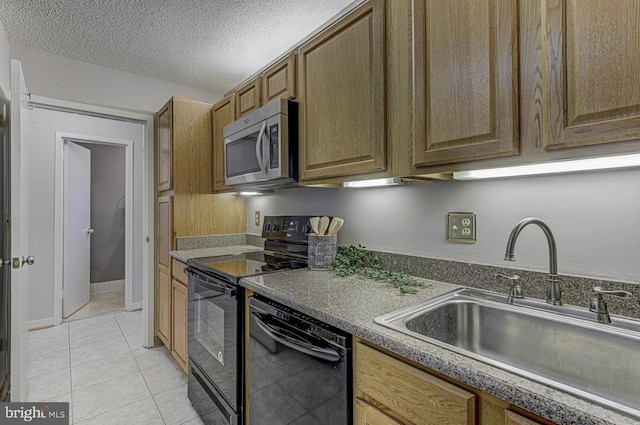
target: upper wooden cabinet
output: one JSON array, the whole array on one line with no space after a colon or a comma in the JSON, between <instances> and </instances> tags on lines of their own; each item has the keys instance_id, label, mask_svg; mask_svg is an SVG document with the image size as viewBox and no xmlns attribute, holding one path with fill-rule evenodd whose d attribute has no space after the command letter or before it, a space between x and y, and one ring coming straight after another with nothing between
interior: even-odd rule
<instances>
[{"instance_id":1,"label":"upper wooden cabinet","mask_svg":"<svg viewBox=\"0 0 640 425\"><path fill-rule=\"evenodd\" d=\"M261 76L259 76L235 90L236 104L236 117L239 118L256 109L262 105L261 100Z\"/></svg>"},{"instance_id":2,"label":"upper wooden cabinet","mask_svg":"<svg viewBox=\"0 0 640 425\"><path fill-rule=\"evenodd\" d=\"M517 2L501 0L456 1L418 0L414 2L414 41L415 45L414 68L414 134L413 167L516 154L518 150L518 17Z\"/></svg>"},{"instance_id":3,"label":"upper wooden cabinet","mask_svg":"<svg viewBox=\"0 0 640 425\"><path fill-rule=\"evenodd\" d=\"M160 111L157 115L157 171L158 191L162 192L170 190L186 193L212 193L212 174L211 113L211 104L191 100L177 97L173 97Z\"/></svg>"},{"instance_id":4,"label":"upper wooden cabinet","mask_svg":"<svg viewBox=\"0 0 640 425\"><path fill-rule=\"evenodd\" d=\"M640 139L640 31L640 6L637 0L613 0L604 2L599 0L549 0L542 3L541 33L543 54L542 85L546 109L544 116L543 145L548 149Z\"/></svg>"},{"instance_id":5,"label":"upper wooden cabinet","mask_svg":"<svg viewBox=\"0 0 640 425\"><path fill-rule=\"evenodd\" d=\"M298 53L300 144L299 153L300 180L304 181L339 176L346 176L384 170L386 166L385 111L385 2L381 0L370 0L360 5L300 47Z\"/></svg>"},{"instance_id":6,"label":"upper wooden cabinet","mask_svg":"<svg viewBox=\"0 0 640 425\"><path fill-rule=\"evenodd\" d=\"M172 136L171 132L172 114L172 102L168 102L157 114L157 132L156 136L157 140L157 190L160 191L172 190Z\"/></svg>"},{"instance_id":7,"label":"upper wooden cabinet","mask_svg":"<svg viewBox=\"0 0 640 425\"><path fill-rule=\"evenodd\" d=\"M223 130L224 126L235 120L235 93L230 93L212 107L213 145L213 158L214 192L227 192L235 190L231 187L225 185L224 166L224 143Z\"/></svg>"},{"instance_id":8,"label":"upper wooden cabinet","mask_svg":"<svg viewBox=\"0 0 640 425\"><path fill-rule=\"evenodd\" d=\"M264 105L277 98L291 99L296 97L296 53L292 53L266 70L261 74L262 78L262 104Z\"/></svg>"}]
</instances>

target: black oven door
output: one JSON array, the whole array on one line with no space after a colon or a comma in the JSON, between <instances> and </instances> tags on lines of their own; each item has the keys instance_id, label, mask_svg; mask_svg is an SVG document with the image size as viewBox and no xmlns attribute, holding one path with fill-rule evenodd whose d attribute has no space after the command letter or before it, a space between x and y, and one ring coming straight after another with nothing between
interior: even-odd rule
<instances>
[{"instance_id":1,"label":"black oven door","mask_svg":"<svg viewBox=\"0 0 640 425\"><path fill-rule=\"evenodd\" d=\"M242 337L243 303L243 288L202 273L192 268L187 268L189 297L188 316L188 353L190 364L189 398L202 418L217 408L230 424L238 424L241 416L241 404L244 346ZM202 397L205 392L208 397Z\"/></svg>"}]
</instances>

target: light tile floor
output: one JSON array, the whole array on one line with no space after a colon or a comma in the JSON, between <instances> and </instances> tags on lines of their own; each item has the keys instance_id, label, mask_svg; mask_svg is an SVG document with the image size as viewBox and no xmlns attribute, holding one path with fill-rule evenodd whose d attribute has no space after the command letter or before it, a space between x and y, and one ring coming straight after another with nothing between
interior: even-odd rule
<instances>
[{"instance_id":1,"label":"light tile floor","mask_svg":"<svg viewBox=\"0 0 640 425\"><path fill-rule=\"evenodd\" d=\"M90 298L90 302L77 311L66 319L63 321L72 321L100 315L107 313L124 310L125 303L124 296L124 290L116 291L91 294Z\"/></svg>"},{"instance_id":2,"label":"light tile floor","mask_svg":"<svg viewBox=\"0 0 640 425\"><path fill-rule=\"evenodd\" d=\"M187 398L187 377L177 365L165 347L147 349L142 346L142 311L116 313L64 323L58 326L29 333L28 394L29 401L61 401L70 403L71 424L86 425L135 425L139 424L178 425L182 424L195 425L203 424Z\"/></svg>"}]
</instances>

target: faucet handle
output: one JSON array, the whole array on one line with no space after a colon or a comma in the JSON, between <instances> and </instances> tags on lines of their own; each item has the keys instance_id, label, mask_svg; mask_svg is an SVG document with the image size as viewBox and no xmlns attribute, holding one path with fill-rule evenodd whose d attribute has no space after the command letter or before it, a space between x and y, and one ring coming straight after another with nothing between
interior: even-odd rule
<instances>
[{"instance_id":1,"label":"faucet handle","mask_svg":"<svg viewBox=\"0 0 640 425\"><path fill-rule=\"evenodd\" d=\"M597 286L593 287L593 293L596 294L596 297L603 295L609 295L617 297L624 298L632 297L632 293L622 290L603 290L600 286Z\"/></svg>"},{"instance_id":2,"label":"faucet handle","mask_svg":"<svg viewBox=\"0 0 640 425\"><path fill-rule=\"evenodd\" d=\"M517 275L509 276L501 273L497 273L493 276L496 278L500 278L508 280L512 282L512 287L510 291L509 295L507 299L507 303L513 304L514 298L524 298L523 291L520 282L520 277Z\"/></svg>"},{"instance_id":3,"label":"faucet handle","mask_svg":"<svg viewBox=\"0 0 640 425\"><path fill-rule=\"evenodd\" d=\"M611 323L611 319L608 310L607 305L602 296L607 295L623 298L631 297L633 295L629 292L620 290L605 291L599 286L593 287L593 292L596 296L590 301L589 310L592 312L596 313L598 321L606 324Z\"/></svg>"},{"instance_id":4,"label":"faucet handle","mask_svg":"<svg viewBox=\"0 0 640 425\"><path fill-rule=\"evenodd\" d=\"M493 276L496 278L501 278L506 279L512 281L517 281L521 278L517 275L513 275L511 276L500 273L497 273Z\"/></svg>"}]
</instances>

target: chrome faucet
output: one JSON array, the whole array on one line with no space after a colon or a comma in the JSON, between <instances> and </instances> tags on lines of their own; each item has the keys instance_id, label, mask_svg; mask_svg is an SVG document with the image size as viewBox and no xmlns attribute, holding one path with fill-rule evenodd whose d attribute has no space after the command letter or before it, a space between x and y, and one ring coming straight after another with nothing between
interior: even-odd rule
<instances>
[{"instance_id":1,"label":"chrome faucet","mask_svg":"<svg viewBox=\"0 0 640 425\"><path fill-rule=\"evenodd\" d=\"M522 220L515 226L510 235L508 240L504 259L508 261L515 261L514 251L517 238L524 227L530 224L536 224L541 228L547 238L549 250L549 262L550 270L547 291L547 298L546 302L553 305L562 305L561 298L561 290L557 274L557 253L555 239L549 227L540 218L530 217Z\"/></svg>"}]
</instances>

